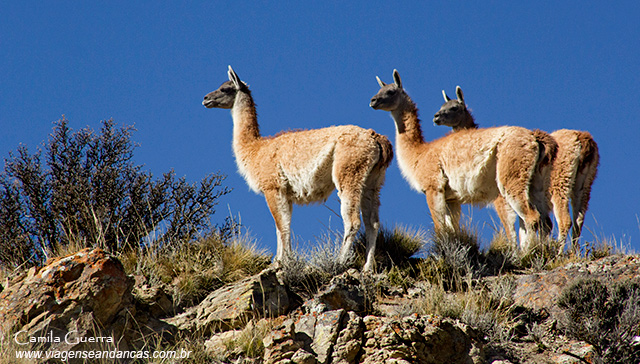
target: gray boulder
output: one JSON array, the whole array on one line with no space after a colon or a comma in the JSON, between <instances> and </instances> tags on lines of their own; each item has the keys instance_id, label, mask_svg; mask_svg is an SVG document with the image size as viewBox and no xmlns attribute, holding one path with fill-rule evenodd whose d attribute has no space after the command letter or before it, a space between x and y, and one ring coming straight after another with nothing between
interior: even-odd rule
<instances>
[{"instance_id":1,"label":"gray boulder","mask_svg":"<svg viewBox=\"0 0 640 364\"><path fill-rule=\"evenodd\" d=\"M225 286L211 293L198 305L187 309L184 313L165 320L169 324L175 325L180 331L196 331L208 334L213 332L224 331L241 328L253 318L274 317L285 314L292 309L294 302L285 286L278 280L275 269L267 269L257 275L244 279L236 283Z\"/></svg>"}]
</instances>

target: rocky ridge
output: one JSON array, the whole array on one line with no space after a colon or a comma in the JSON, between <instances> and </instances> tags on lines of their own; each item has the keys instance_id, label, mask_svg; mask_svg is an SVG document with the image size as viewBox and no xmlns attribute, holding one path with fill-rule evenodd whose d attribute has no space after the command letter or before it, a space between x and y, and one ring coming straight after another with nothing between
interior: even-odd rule
<instances>
[{"instance_id":1,"label":"rocky ridge","mask_svg":"<svg viewBox=\"0 0 640 364\"><path fill-rule=\"evenodd\" d=\"M487 338L477 329L457 320L431 315L402 314L402 310L393 310L393 302L411 302L418 288L393 293L385 299L385 309L381 310L371 301L359 272L350 270L336 277L314 297L304 301L284 285L276 269L270 268L258 274L212 292L200 303L176 315L169 296L159 287L152 287L141 277L127 276L119 260L100 250L86 250L49 261L45 266L28 270L6 280L0 293L0 328L4 343L18 333L23 337L52 337L41 345L44 349L77 350L109 345L120 350L138 349L148 344L150 335L159 338L158 343L175 344L178 337L200 337L208 353L222 362L291 363L301 364L326 363L566 363L592 362L594 353L589 344L564 337L555 327L558 308L556 301L563 288L576 278L596 278L609 282L640 277L640 257L614 255L592 262L574 263L546 272L516 276L513 297L514 312L528 320L534 320L545 334L534 339L528 330L514 330L516 338L512 347L500 352L487 346ZM260 358L248 358L231 345L248 327L265 326L270 330L262 339L264 350ZM83 338L104 338L103 342L69 341L64 338L70 333Z\"/></svg>"}]
</instances>

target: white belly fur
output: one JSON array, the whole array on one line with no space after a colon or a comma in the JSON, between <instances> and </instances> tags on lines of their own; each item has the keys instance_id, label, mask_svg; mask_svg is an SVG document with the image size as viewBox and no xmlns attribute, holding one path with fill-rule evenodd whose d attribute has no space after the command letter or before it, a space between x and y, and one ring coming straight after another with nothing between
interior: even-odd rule
<instances>
[{"instance_id":1,"label":"white belly fur","mask_svg":"<svg viewBox=\"0 0 640 364\"><path fill-rule=\"evenodd\" d=\"M323 147L323 148L303 165L298 165L284 162L279 164L281 177L286 180L286 184L292 193L293 201L297 204L306 204L316 202L324 202L329 196L335 188L332 176L332 172L334 151L333 143Z\"/></svg>"},{"instance_id":2,"label":"white belly fur","mask_svg":"<svg viewBox=\"0 0 640 364\"><path fill-rule=\"evenodd\" d=\"M483 204L491 202L498 196L499 192L496 180L496 162L494 150L486 150L482 153L476 154L472 160L455 165L448 165L446 158L443 158L442 164L447 178L450 193L458 200L462 203L479 204Z\"/></svg>"}]
</instances>

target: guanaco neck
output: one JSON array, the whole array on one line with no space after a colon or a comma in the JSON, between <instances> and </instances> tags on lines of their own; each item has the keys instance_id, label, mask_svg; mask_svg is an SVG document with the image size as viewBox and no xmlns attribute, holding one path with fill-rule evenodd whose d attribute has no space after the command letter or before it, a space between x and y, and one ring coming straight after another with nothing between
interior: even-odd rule
<instances>
[{"instance_id":1,"label":"guanaco neck","mask_svg":"<svg viewBox=\"0 0 640 364\"><path fill-rule=\"evenodd\" d=\"M463 122L453 128L453 131L456 132L461 130L470 129L478 129L478 125L475 122L475 120L472 114L465 108L465 114Z\"/></svg>"},{"instance_id":2,"label":"guanaco neck","mask_svg":"<svg viewBox=\"0 0 640 364\"><path fill-rule=\"evenodd\" d=\"M256 107L249 90L246 90L238 91L232 110L232 116L234 125L233 132L233 139L234 149L238 150L244 146L261 139L257 117Z\"/></svg>"},{"instance_id":3,"label":"guanaco neck","mask_svg":"<svg viewBox=\"0 0 640 364\"><path fill-rule=\"evenodd\" d=\"M396 110L392 111L392 116L396 124L396 137L399 144L417 145L424 144L424 140L420 124L420 120L418 116L418 110L416 105L408 96Z\"/></svg>"}]
</instances>

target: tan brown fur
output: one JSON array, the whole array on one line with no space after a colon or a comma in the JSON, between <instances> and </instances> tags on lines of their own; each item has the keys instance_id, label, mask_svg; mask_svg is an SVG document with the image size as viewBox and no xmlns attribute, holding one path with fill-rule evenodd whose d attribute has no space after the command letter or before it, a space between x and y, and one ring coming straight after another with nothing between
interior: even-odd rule
<instances>
[{"instance_id":1,"label":"tan brown fur","mask_svg":"<svg viewBox=\"0 0 640 364\"><path fill-rule=\"evenodd\" d=\"M550 176L548 190L549 198L558 226L558 240L564 243L568 237L569 229L572 228L572 249L576 252L579 248L578 243L590 197L591 187L596 176L599 159L598 146L589 132L563 129L550 134L537 130L533 131L537 137L551 154L554 143L557 150L555 158L544 157L542 163L550 167L541 166L541 174L547 173L548 167ZM452 127L454 131L479 128L470 115L453 115L451 112L447 119L441 118L440 123ZM499 197L494 204L508 236L516 236L513 227L516 217ZM454 103L458 102L466 107L461 89L457 86L456 91L459 100L450 100L443 91L445 101L439 112L446 113ZM572 203L573 217L569 211L569 203ZM549 139L554 140L553 145ZM565 250L563 244L561 251Z\"/></svg>"},{"instance_id":2,"label":"tan brown fur","mask_svg":"<svg viewBox=\"0 0 640 364\"><path fill-rule=\"evenodd\" d=\"M599 163L599 154L597 145L590 133L583 131L563 129L551 133L559 145L559 152L552 170L551 192L554 214L558 223L558 240L565 243L570 227L572 231L572 249L576 252L579 248L579 241L586 212L590 198L591 188L596 176ZM569 203L571 203L573 214L569 216Z\"/></svg>"},{"instance_id":3,"label":"tan brown fur","mask_svg":"<svg viewBox=\"0 0 640 364\"><path fill-rule=\"evenodd\" d=\"M260 135L254 103L248 88L229 67L229 81L222 84L219 89L208 94L203 102L206 107L230 108L234 122L233 149L239 171L253 191L264 195L275 222L278 242L276 262L286 258L291 254L290 229L292 204L306 204L325 201L336 188L341 202L341 209L345 230L342 247L339 259L345 263L351 255L353 242L360 227L360 212L364 221L367 244L365 271L373 270L373 257L379 224L379 195L386 171L393 157L391 144L387 138L370 130L351 125L335 126L319 129L283 132L271 137L264 137Z\"/></svg>"},{"instance_id":4,"label":"tan brown fur","mask_svg":"<svg viewBox=\"0 0 640 364\"><path fill-rule=\"evenodd\" d=\"M554 139L546 132L539 130L534 130L533 135L538 143L540 153L537 167L530 186L530 195L533 203L541 214L543 235L547 235L553 227L549 215L551 208L549 189L551 165L557 153L557 145ZM478 129L473 116L464 101L464 97L461 87L456 87L456 100L448 97L443 89L442 93L445 101L440 109L434 116L434 124L451 126L454 132L469 129ZM517 237L513 226L517 217L514 211L509 211L509 206L499 196L494 205L505 228L507 235L513 242Z\"/></svg>"},{"instance_id":5,"label":"tan brown fur","mask_svg":"<svg viewBox=\"0 0 640 364\"><path fill-rule=\"evenodd\" d=\"M425 193L436 231L445 228L458 229L461 204L484 204L492 202L500 195L505 196L505 200L523 220L526 232L521 238L521 247L525 249L540 225L540 214L532 203L530 196L530 185L537 167L540 156L540 147L532 132L520 127L506 127L471 130L463 130L429 142L425 142L421 131L417 107L403 89L398 72L394 69L394 83L387 85L378 79L381 89L371 100L370 106L376 109L390 111L396 125L396 154L401 171L411 186L419 192Z\"/></svg>"}]
</instances>

